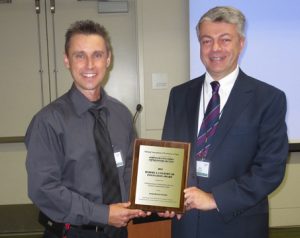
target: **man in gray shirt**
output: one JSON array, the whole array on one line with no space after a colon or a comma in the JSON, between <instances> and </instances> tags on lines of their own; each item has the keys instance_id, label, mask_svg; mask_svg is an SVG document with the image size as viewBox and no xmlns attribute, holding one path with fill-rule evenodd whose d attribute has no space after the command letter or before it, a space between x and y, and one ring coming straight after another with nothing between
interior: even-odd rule
<instances>
[{"instance_id":1,"label":"man in gray shirt","mask_svg":"<svg viewBox=\"0 0 300 238\"><path fill-rule=\"evenodd\" d=\"M35 205L41 210L40 221L46 227L44 237L78 237L78 233L84 237L110 237L105 231L107 226L119 228L118 237L127 237L126 226L130 219L147 215L143 211L129 208L128 195L131 174L132 146L135 135L130 112L123 104L106 94L101 85L111 61L111 48L108 35L104 27L89 20L76 22L69 28L66 35L64 63L70 71L74 81L70 90L65 94L45 107L35 115L28 128L25 141L28 153L27 154L26 166L28 174L28 190L29 196ZM113 151L119 179L122 201L112 204L104 204L102 190L102 179L98 155L93 133L95 121L94 117L90 111L91 108L99 109L103 112L101 116L107 127Z\"/></svg>"}]
</instances>

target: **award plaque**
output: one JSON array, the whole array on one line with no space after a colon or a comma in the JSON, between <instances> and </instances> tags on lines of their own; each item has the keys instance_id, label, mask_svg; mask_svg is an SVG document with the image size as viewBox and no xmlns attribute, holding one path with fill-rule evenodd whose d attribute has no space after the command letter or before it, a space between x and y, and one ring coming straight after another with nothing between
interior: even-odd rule
<instances>
[{"instance_id":1,"label":"award plaque","mask_svg":"<svg viewBox=\"0 0 300 238\"><path fill-rule=\"evenodd\" d=\"M172 211L179 213L184 213L184 195L183 191L187 184L190 150L190 144L188 143L147 139L136 139L134 144L133 163L133 168L131 182L130 196L131 208L141 209L145 211L159 212Z\"/></svg>"}]
</instances>

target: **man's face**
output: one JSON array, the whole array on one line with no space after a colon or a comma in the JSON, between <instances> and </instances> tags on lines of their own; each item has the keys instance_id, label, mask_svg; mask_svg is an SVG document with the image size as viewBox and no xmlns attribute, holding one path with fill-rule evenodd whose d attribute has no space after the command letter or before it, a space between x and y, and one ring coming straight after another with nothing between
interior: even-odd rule
<instances>
[{"instance_id":1,"label":"man's face","mask_svg":"<svg viewBox=\"0 0 300 238\"><path fill-rule=\"evenodd\" d=\"M105 76L107 68L109 67L111 54L107 51L104 39L100 36L95 34L88 35L82 34L77 34L71 37L70 46L68 51L68 55L65 55L64 60L65 65L70 71L76 86L84 95L90 95L96 92L99 92L101 82L102 82Z\"/></svg>"},{"instance_id":2,"label":"man's face","mask_svg":"<svg viewBox=\"0 0 300 238\"><path fill-rule=\"evenodd\" d=\"M236 68L238 61L239 56L243 48L245 40L241 37L237 31L236 25L222 22L214 22L204 21L200 26L199 30L200 34L200 56L203 63L207 71L216 81L224 77L230 73Z\"/></svg>"}]
</instances>

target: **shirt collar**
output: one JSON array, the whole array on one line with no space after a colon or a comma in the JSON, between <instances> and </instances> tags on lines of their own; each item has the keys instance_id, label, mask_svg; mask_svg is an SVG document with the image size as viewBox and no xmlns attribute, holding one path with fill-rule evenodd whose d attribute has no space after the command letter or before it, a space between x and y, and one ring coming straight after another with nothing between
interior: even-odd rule
<instances>
[{"instance_id":1,"label":"shirt collar","mask_svg":"<svg viewBox=\"0 0 300 238\"><path fill-rule=\"evenodd\" d=\"M225 91L223 90L231 89L233 86L236 80L239 73L239 66L237 66L234 71L227 75L223 78L217 81L220 83L220 90ZM204 84L205 84L204 88L207 90L211 90L210 82L214 81L214 80L208 72L206 72Z\"/></svg>"},{"instance_id":2,"label":"shirt collar","mask_svg":"<svg viewBox=\"0 0 300 238\"><path fill-rule=\"evenodd\" d=\"M88 100L77 88L74 83L73 84L70 90L69 91L69 96L73 104L73 106L77 114L80 115L86 112L90 109L93 108L100 109L106 107L107 107L107 103L108 99L107 93L105 91L102 87L100 88L101 92L100 91L101 99L98 103L94 103Z\"/></svg>"}]
</instances>

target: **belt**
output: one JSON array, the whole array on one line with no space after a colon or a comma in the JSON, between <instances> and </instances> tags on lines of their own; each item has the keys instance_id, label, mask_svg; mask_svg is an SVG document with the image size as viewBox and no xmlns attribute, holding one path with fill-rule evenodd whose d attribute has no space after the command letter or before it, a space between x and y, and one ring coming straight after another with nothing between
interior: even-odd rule
<instances>
[{"instance_id":1,"label":"belt","mask_svg":"<svg viewBox=\"0 0 300 238\"><path fill-rule=\"evenodd\" d=\"M105 229L101 226L85 225L70 225L71 228L73 228L81 230L89 230L97 232L103 232L104 230Z\"/></svg>"},{"instance_id":2,"label":"belt","mask_svg":"<svg viewBox=\"0 0 300 238\"><path fill-rule=\"evenodd\" d=\"M50 231L55 234L59 237L61 237L69 228L73 228L79 230L88 230L98 232L102 232L104 231L104 227L103 226L85 225L74 225L70 224L58 223L52 220L44 214L41 211L39 214L39 222L49 231Z\"/></svg>"}]
</instances>

